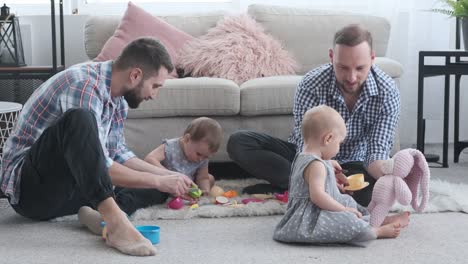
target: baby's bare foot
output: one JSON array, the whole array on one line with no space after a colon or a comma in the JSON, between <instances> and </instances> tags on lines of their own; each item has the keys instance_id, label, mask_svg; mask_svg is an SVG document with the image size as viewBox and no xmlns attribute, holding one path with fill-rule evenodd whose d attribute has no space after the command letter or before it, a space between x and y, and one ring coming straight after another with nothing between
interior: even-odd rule
<instances>
[{"instance_id":1,"label":"baby's bare foot","mask_svg":"<svg viewBox=\"0 0 468 264\"><path fill-rule=\"evenodd\" d=\"M402 229L408 226L410 221L410 212L408 211L406 211L399 214L390 216L387 216L382 224L382 225L386 225L392 223L399 223Z\"/></svg>"},{"instance_id":2,"label":"baby's bare foot","mask_svg":"<svg viewBox=\"0 0 468 264\"><path fill-rule=\"evenodd\" d=\"M107 224L107 236L106 243L111 247L115 248L125 254L137 256L152 256L156 254L156 250L149 240L143 237L134 227L126 217L118 221Z\"/></svg>"},{"instance_id":3,"label":"baby's bare foot","mask_svg":"<svg viewBox=\"0 0 468 264\"><path fill-rule=\"evenodd\" d=\"M377 239L378 238L394 238L398 237L400 233L401 227L399 223L390 223L390 224L379 226L381 227L376 228Z\"/></svg>"}]
</instances>

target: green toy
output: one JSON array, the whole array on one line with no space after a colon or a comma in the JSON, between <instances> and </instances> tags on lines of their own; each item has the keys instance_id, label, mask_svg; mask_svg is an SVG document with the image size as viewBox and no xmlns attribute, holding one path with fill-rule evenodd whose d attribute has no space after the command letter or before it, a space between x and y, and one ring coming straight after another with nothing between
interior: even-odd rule
<instances>
[{"instance_id":1,"label":"green toy","mask_svg":"<svg viewBox=\"0 0 468 264\"><path fill-rule=\"evenodd\" d=\"M194 183L193 183L191 188L189 189L188 194L191 197L195 199L199 198L203 193L201 189Z\"/></svg>"}]
</instances>

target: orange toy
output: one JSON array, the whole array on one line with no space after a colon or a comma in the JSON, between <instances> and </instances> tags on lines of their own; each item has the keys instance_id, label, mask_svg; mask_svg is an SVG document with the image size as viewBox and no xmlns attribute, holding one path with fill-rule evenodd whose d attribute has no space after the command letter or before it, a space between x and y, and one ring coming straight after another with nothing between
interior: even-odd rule
<instances>
[{"instance_id":1,"label":"orange toy","mask_svg":"<svg viewBox=\"0 0 468 264\"><path fill-rule=\"evenodd\" d=\"M231 198L238 196L238 193L234 190L228 190L230 191L226 191L223 195L224 197Z\"/></svg>"}]
</instances>

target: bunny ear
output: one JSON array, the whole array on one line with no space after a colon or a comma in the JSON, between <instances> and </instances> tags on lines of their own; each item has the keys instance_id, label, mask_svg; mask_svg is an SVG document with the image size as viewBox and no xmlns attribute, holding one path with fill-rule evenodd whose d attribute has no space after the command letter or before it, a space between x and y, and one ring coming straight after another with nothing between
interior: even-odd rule
<instances>
[{"instance_id":1,"label":"bunny ear","mask_svg":"<svg viewBox=\"0 0 468 264\"><path fill-rule=\"evenodd\" d=\"M411 204L415 211L419 212L423 211L427 203L429 196L429 191L428 187L430 176L430 171L426 160L423 154L419 150L413 149L409 149L414 159L414 165L407 177L404 179L408 185L410 189L413 196ZM420 194L421 198L422 199L418 199ZM418 205L419 200L421 201ZM420 192L418 196L419 190Z\"/></svg>"}]
</instances>

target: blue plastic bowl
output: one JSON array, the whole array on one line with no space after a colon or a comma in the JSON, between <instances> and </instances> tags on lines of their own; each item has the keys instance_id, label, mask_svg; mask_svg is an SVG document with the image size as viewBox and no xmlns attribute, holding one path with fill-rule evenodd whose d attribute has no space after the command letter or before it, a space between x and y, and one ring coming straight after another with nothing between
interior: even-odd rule
<instances>
[{"instance_id":1,"label":"blue plastic bowl","mask_svg":"<svg viewBox=\"0 0 468 264\"><path fill-rule=\"evenodd\" d=\"M153 245L156 244L158 244L160 241L160 228L159 226L155 226L149 225L148 226L144 225L145 226L136 226L136 229L146 238L150 240Z\"/></svg>"}]
</instances>

